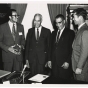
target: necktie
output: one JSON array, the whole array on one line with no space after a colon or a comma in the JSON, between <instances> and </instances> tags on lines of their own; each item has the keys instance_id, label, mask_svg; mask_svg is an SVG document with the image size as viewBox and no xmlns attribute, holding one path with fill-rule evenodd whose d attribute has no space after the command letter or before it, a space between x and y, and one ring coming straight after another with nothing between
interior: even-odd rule
<instances>
[{"instance_id":1,"label":"necktie","mask_svg":"<svg viewBox=\"0 0 88 88\"><path fill-rule=\"evenodd\" d=\"M12 35L15 42L15 24L13 24L12 31Z\"/></svg>"},{"instance_id":2,"label":"necktie","mask_svg":"<svg viewBox=\"0 0 88 88\"><path fill-rule=\"evenodd\" d=\"M57 44L59 40L59 38L60 32L61 31L57 32L56 41Z\"/></svg>"},{"instance_id":3,"label":"necktie","mask_svg":"<svg viewBox=\"0 0 88 88\"><path fill-rule=\"evenodd\" d=\"M39 39L39 29L37 27L37 42Z\"/></svg>"}]
</instances>

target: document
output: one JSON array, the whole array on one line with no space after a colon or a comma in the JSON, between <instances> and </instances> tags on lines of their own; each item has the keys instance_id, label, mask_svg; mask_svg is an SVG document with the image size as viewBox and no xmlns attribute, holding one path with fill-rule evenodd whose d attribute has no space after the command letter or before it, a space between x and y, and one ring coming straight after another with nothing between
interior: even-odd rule
<instances>
[{"instance_id":1,"label":"document","mask_svg":"<svg viewBox=\"0 0 88 88\"><path fill-rule=\"evenodd\" d=\"M39 74L36 75L28 79L29 80L37 82L41 82L50 76L47 75Z\"/></svg>"},{"instance_id":2,"label":"document","mask_svg":"<svg viewBox=\"0 0 88 88\"><path fill-rule=\"evenodd\" d=\"M6 81L4 82L2 83L4 84L10 84L10 81Z\"/></svg>"}]
</instances>

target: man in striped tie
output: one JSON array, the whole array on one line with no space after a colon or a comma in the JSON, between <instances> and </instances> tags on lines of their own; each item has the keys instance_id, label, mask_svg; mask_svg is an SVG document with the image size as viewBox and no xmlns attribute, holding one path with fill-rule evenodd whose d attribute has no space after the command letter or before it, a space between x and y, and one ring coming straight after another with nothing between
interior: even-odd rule
<instances>
[{"instance_id":1,"label":"man in striped tie","mask_svg":"<svg viewBox=\"0 0 88 88\"><path fill-rule=\"evenodd\" d=\"M33 28L29 29L26 40L26 46L25 55L26 63L29 63L30 67L30 72L31 70L32 75L40 74L44 74L45 72L45 64L49 61L50 57L50 47L51 41L50 43L51 38L49 37L51 37L51 33L49 29L44 27L41 25L42 21L42 19L43 19L41 14L37 13L39 14L35 14L33 22L34 26Z\"/></svg>"},{"instance_id":2,"label":"man in striped tie","mask_svg":"<svg viewBox=\"0 0 88 88\"><path fill-rule=\"evenodd\" d=\"M23 62L22 62L23 60L22 49L24 49L25 42L24 31L23 25L22 25L18 23L17 24L18 16L16 10L12 9L9 11L9 21L1 25L0 26L0 46L2 49L2 58L3 62L4 70L9 71L21 71L22 69Z\"/></svg>"}]
</instances>

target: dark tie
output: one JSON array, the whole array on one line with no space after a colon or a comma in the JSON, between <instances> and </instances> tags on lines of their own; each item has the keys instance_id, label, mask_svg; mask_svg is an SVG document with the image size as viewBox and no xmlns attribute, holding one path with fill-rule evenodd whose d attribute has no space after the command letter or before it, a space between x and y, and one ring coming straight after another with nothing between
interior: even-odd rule
<instances>
[{"instance_id":1,"label":"dark tie","mask_svg":"<svg viewBox=\"0 0 88 88\"><path fill-rule=\"evenodd\" d=\"M61 31L57 32L56 41L57 44L59 40L59 38L60 32Z\"/></svg>"},{"instance_id":2,"label":"dark tie","mask_svg":"<svg viewBox=\"0 0 88 88\"><path fill-rule=\"evenodd\" d=\"M13 24L12 31L12 35L15 42L15 24Z\"/></svg>"},{"instance_id":3,"label":"dark tie","mask_svg":"<svg viewBox=\"0 0 88 88\"><path fill-rule=\"evenodd\" d=\"M39 29L37 27L37 42L39 39Z\"/></svg>"}]
</instances>

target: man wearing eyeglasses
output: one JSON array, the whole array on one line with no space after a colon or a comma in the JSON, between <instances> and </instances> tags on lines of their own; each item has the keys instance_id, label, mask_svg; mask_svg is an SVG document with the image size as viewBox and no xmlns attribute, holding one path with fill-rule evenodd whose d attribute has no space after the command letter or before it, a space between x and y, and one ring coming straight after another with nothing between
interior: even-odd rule
<instances>
[{"instance_id":1,"label":"man wearing eyeglasses","mask_svg":"<svg viewBox=\"0 0 88 88\"><path fill-rule=\"evenodd\" d=\"M52 58L50 62L48 62L48 65L51 69L52 67L52 75L57 78L60 77L58 78L62 78L67 79L71 77L71 57L72 47L72 43L74 38L74 34L75 35L73 31L68 28L65 27L65 19L63 15L61 14L60 14L55 17L55 21L57 29L57 32L56 30L52 32L52 55L51 53L52 57Z\"/></svg>"},{"instance_id":2,"label":"man wearing eyeglasses","mask_svg":"<svg viewBox=\"0 0 88 88\"><path fill-rule=\"evenodd\" d=\"M9 11L9 21L5 23L0 26L0 46L2 49L2 58L3 62L4 70L9 71L21 71L22 69L22 65L23 65L22 61L23 59L22 50L24 49L25 39L24 34L24 30L23 25L22 25L18 23L17 24L18 16L16 10L12 9Z\"/></svg>"}]
</instances>

